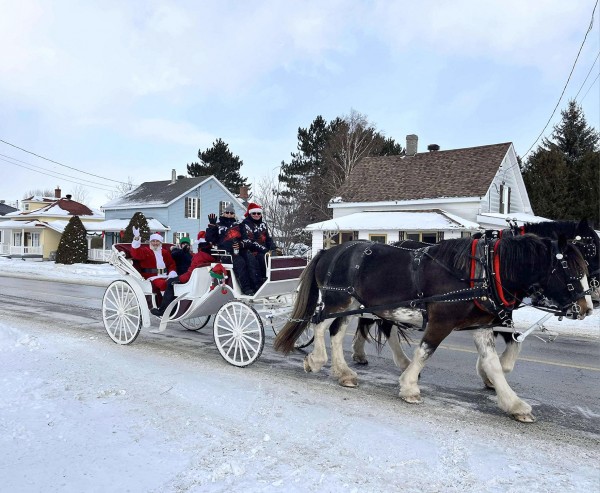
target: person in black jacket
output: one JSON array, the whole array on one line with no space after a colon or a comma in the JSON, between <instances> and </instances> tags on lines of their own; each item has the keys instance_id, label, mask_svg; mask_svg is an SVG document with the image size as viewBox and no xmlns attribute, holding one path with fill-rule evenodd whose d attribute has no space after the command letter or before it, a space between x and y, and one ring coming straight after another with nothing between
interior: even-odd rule
<instances>
[{"instance_id":1,"label":"person in black jacket","mask_svg":"<svg viewBox=\"0 0 600 493\"><path fill-rule=\"evenodd\" d=\"M171 248L171 255L176 264L176 271L179 276L186 272L189 268L191 264L193 255L191 249L191 241L189 237L184 237L179 240L179 247L175 246Z\"/></svg>"},{"instance_id":2,"label":"person in black jacket","mask_svg":"<svg viewBox=\"0 0 600 493\"><path fill-rule=\"evenodd\" d=\"M224 250L232 256L233 269L242 291L244 295L251 296L255 294L255 289L247 266L245 257L241 252L243 249L240 227L235 216L235 210L232 204L226 206L219 218L218 223L216 214L208 214L209 224L206 231L206 240L214 245L219 249Z\"/></svg>"},{"instance_id":3,"label":"person in black jacket","mask_svg":"<svg viewBox=\"0 0 600 493\"><path fill-rule=\"evenodd\" d=\"M266 279L266 270L265 255L271 251L280 251L270 235L268 227L262 216L262 207L255 203L249 203L245 217L240 226L245 258L252 281L256 290L263 284Z\"/></svg>"}]
</instances>

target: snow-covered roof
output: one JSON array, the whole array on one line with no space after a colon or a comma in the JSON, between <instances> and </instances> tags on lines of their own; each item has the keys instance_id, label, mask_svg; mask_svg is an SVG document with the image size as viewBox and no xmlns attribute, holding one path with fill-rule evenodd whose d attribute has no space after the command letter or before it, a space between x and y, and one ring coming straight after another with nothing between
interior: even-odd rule
<instances>
[{"instance_id":1,"label":"snow-covered roof","mask_svg":"<svg viewBox=\"0 0 600 493\"><path fill-rule=\"evenodd\" d=\"M550 221L549 219L531 214L524 213L518 212L520 213L511 213L507 214L497 213L482 213L477 215L477 220L481 225L482 228L494 228L498 227L503 228L507 227L509 220L518 222L517 224L522 225L525 223L534 223Z\"/></svg>"},{"instance_id":2,"label":"snow-covered roof","mask_svg":"<svg viewBox=\"0 0 600 493\"><path fill-rule=\"evenodd\" d=\"M108 232L116 232L125 230L131 220L125 219L111 219L113 220L108 220L85 224L85 226L88 232L99 232L103 231ZM155 219L147 219L148 224L150 231L167 231L171 229L164 225L159 221Z\"/></svg>"},{"instance_id":3,"label":"snow-covered roof","mask_svg":"<svg viewBox=\"0 0 600 493\"><path fill-rule=\"evenodd\" d=\"M64 220L48 221L49 222L38 220L25 221L11 220L7 220L5 221L0 221L0 229L39 229L46 228L51 229L58 232L62 234L69 221Z\"/></svg>"},{"instance_id":4,"label":"snow-covered roof","mask_svg":"<svg viewBox=\"0 0 600 493\"><path fill-rule=\"evenodd\" d=\"M309 231L362 230L408 230L419 231L460 230L480 230L479 224L439 209L426 211L364 211L332 219L318 223L309 224L305 229Z\"/></svg>"},{"instance_id":5,"label":"snow-covered roof","mask_svg":"<svg viewBox=\"0 0 600 493\"><path fill-rule=\"evenodd\" d=\"M6 214L5 217L59 217L63 216L68 217L76 215L86 219L104 219L104 214L99 210L90 208L76 201L65 198L57 199L52 203L38 209L27 211L17 211Z\"/></svg>"}]
</instances>

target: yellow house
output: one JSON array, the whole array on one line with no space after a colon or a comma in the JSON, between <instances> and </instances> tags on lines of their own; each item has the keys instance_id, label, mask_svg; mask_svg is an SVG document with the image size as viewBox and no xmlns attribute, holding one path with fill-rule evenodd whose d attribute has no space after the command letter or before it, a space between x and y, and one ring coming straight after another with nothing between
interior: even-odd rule
<instances>
[{"instance_id":1,"label":"yellow house","mask_svg":"<svg viewBox=\"0 0 600 493\"><path fill-rule=\"evenodd\" d=\"M45 260L52 258L57 248L65 228L72 216L78 215L86 229L96 223L104 220L104 214L71 199L71 195L66 195L65 198L58 198L45 205L33 197L22 202L23 206L27 205L28 210L14 212L4 215L5 220L0 220L0 229L3 241L0 245L0 255L8 256L14 258Z\"/></svg>"}]
</instances>

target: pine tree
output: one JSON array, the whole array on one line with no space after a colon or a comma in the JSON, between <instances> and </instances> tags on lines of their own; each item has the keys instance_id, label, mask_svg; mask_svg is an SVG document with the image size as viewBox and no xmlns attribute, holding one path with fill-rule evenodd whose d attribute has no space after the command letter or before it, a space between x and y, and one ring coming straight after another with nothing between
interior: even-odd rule
<instances>
[{"instance_id":1,"label":"pine tree","mask_svg":"<svg viewBox=\"0 0 600 493\"><path fill-rule=\"evenodd\" d=\"M148 222L144 214L138 211L132 217L128 225L125 230L122 241L125 243L131 243L134 237L133 232L134 227L138 228L140 231L141 242L148 242L151 233L149 227Z\"/></svg>"},{"instance_id":2,"label":"pine tree","mask_svg":"<svg viewBox=\"0 0 600 493\"><path fill-rule=\"evenodd\" d=\"M581 107L573 100L568 103L567 109L561 112L562 119L554 128L550 139L545 138L542 143L522 167L523 177L534 212L541 216L556 220L563 219L577 220L582 219L591 220L596 227L600 227L600 154L598 147L600 136L596 130L588 125Z\"/></svg>"},{"instance_id":3,"label":"pine tree","mask_svg":"<svg viewBox=\"0 0 600 493\"><path fill-rule=\"evenodd\" d=\"M55 262L59 264L64 264L85 263L88 257L87 238L87 232L83 224L78 216L73 216L67 225L62 235L57 249Z\"/></svg>"},{"instance_id":4,"label":"pine tree","mask_svg":"<svg viewBox=\"0 0 600 493\"><path fill-rule=\"evenodd\" d=\"M225 142L219 138L214 142L212 147L204 151L198 150L198 157L202 163L193 163L187 165L188 174L193 177L214 175L229 191L237 195L241 186L249 186L245 178L240 175L240 169L244 162L238 156L234 156Z\"/></svg>"}]
</instances>

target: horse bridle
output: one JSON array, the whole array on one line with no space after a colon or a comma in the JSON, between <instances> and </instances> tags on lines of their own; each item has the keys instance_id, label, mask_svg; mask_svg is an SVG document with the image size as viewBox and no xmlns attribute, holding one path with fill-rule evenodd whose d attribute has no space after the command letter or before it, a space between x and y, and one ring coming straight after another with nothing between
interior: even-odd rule
<instances>
[{"instance_id":1,"label":"horse bridle","mask_svg":"<svg viewBox=\"0 0 600 493\"><path fill-rule=\"evenodd\" d=\"M594 237L586 237L576 236L572 242L579 250L589 266L590 265L588 259L597 258L598 252ZM593 290L600 288L600 268L589 272L589 280L590 288Z\"/></svg>"}]
</instances>

